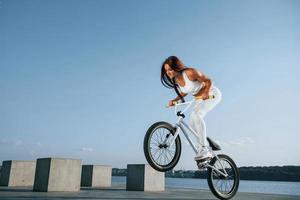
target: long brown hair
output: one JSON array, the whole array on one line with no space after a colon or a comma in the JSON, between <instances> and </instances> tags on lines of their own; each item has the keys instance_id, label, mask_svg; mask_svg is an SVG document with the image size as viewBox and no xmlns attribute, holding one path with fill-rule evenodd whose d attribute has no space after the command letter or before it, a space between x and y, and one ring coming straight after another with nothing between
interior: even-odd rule
<instances>
[{"instance_id":1,"label":"long brown hair","mask_svg":"<svg viewBox=\"0 0 300 200\"><path fill-rule=\"evenodd\" d=\"M161 72L161 81L164 86L168 88L174 89L177 94L181 99L184 103L184 99L180 94L178 88L179 87L175 80L175 78L170 79L166 73L164 66L166 64L168 64L171 68L173 70L180 73L186 69L187 69L186 67L178 57L174 56L170 56L162 63Z\"/></svg>"}]
</instances>

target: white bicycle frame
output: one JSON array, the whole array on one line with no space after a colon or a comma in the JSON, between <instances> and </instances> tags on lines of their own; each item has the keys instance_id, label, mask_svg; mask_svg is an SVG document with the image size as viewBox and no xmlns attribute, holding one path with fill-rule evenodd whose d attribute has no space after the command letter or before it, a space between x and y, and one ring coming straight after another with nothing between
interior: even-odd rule
<instances>
[{"instance_id":1,"label":"white bicycle frame","mask_svg":"<svg viewBox=\"0 0 300 200\"><path fill-rule=\"evenodd\" d=\"M197 148L193 141L189 135L186 131L186 129L190 131L195 137L199 137L197 133L186 123L184 121L184 117L179 115L178 117L178 121L176 122L174 126L176 129L174 136L170 142L171 143L167 143L170 137L167 137L164 142L164 144L167 144L168 146L172 146L175 141L177 137L180 133L182 131L190 145L196 154L198 152ZM184 114L191 106L196 100L197 99L193 99L193 100L187 102L181 103L177 103L173 106L175 106L175 113L177 116L177 107L179 106L188 104L183 111L180 111L181 114ZM215 170L219 173L226 177L228 176L228 175L221 162L220 161L223 171L226 173L224 173L208 163L206 163L206 167L210 167ZM218 156L211 150L213 157L215 157L219 160L220 160ZM199 144L203 146L205 145L201 144Z\"/></svg>"},{"instance_id":2,"label":"white bicycle frame","mask_svg":"<svg viewBox=\"0 0 300 200\"><path fill-rule=\"evenodd\" d=\"M198 153L196 146L189 135L186 131L185 129L189 130L195 137L199 137L197 133L186 123L184 121L184 117L180 116L178 116L178 120L175 124L174 126L176 129L174 136L168 145L168 146L172 146L180 132L182 131L188 141L195 153ZM177 116L177 107L179 106L188 104L183 111L180 111L181 114L184 114L191 106L196 100L194 98L193 100L186 102L182 103L178 103L174 105L175 107L175 113ZM164 142L166 145L168 139L167 137L166 140ZM204 145L202 144L201 144L202 146Z\"/></svg>"},{"instance_id":3,"label":"white bicycle frame","mask_svg":"<svg viewBox=\"0 0 300 200\"><path fill-rule=\"evenodd\" d=\"M175 140L181 131L182 131L188 141L195 153L199 152L198 151L195 144L194 143L189 135L185 130L185 128L189 130L195 137L199 137L195 131L186 123L185 124L184 119L182 116L178 116L178 120L175 124L174 126L176 129L176 131L173 138L172 139L169 144L169 146L172 146L175 141ZM195 99L192 100L187 102L175 104L175 114L177 114L177 107L179 106L188 104L183 111L179 111L182 113L180 114L184 114L191 106L195 101ZM166 140L165 142L167 142Z\"/></svg>"}]
</instances>

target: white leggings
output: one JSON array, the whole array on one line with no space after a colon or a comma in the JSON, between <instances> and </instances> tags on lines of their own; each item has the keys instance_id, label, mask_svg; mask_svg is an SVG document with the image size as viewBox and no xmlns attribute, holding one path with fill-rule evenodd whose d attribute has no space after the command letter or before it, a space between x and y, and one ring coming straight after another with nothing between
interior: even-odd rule
<instances>
[{"instance_id":1,"label":"white leggings","mask_svg":"<svg viewBox=\"0 0 300 200\"><path fill-rule=\"evenodd\" d=\"M198 140L199 148L202 148L204 146L208 146L208 143L206 137L206 126L204 120L204 116L211 110L221 101L222 97L222 95L220 91L217 87L213 86L212 87L209 92L209 95L214 95L215 98L211 99L204 100L196 100L195 105L191 114L191 127L195 130L198 135L197 140Z\"/></svg>"}]
</instances>

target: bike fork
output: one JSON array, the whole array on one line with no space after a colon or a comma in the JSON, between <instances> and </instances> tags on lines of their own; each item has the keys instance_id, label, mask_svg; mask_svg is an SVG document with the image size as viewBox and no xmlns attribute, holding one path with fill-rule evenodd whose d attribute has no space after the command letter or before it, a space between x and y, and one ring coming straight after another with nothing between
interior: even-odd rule
<instances>
[{"instance_id":1,"label":"bike fork","mask_svg":"<svg viewBox=\"0 0 300 200\"><path fill-rule=\"evenodd\" d=\"M172 136L172 133L169 133L166 137L163 143L163 144L167 144L168 146L172 146L175 141L175 140L179 134L180 133L180 129L177 125L176 128L175 126L176 130L172 139L169 144L167 143L170 137L171 134Z\"/></svg>"},{"instance_id":2,"label":"bike fork","mask_svg":"<svg viewBox=\"0 0 300 200\"><path fill-rule=\"evenodd\" d=\"M228 177L228 174L225 169L223 165L220 161L219 157L216 155L215 155L217 159L216 162L220 162L220 164L222 168L223 172L213 166L212 166L209 164L207 164L207 167L209 167L213 169L219 173L220 174L224 176L224 177ZM224 172L226 173L223 173Z\"/></svg>"}]
</instances>

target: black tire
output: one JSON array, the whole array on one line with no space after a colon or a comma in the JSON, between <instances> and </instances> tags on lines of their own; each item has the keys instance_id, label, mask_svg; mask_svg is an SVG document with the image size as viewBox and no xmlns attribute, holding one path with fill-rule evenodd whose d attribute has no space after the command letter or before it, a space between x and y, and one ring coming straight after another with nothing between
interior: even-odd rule
<instances>
[{"instance_id":1,"label":"black tire","mask_svg":"<svg viewBox=\"0 0 300 200\"><path fill-rule=\"evenodd\" d=\"M150 127L147 132L144 139L144 153L146 158L148 162L152 167L158 171L165 172L175 167L179 160L181 152L181 143L179 135L176 138L174 143L171 147L163 146L163 142L164 138L169 137L166 135L174 135L175 133L174 127L170 124L166 122L157 122ZM159 156L157 157L156 155L159 151ZM165 156L163 160L161 156Z\"/></svg>"},{"instance_id":2,"label":"black tire","mask_svg":"<svg viewBox=\"0 0 300 200\"><path fill-rule=\"evenodd\" d=\"M225 169L229 176L226 178L220 174L215 170L209 167L208 168L208 174L207 179L209 187L212 192L217 198L226 200L232 198L236 193L238 190L240 177L239 179L239 172L237 167L233 160L228 156L223 154L219 154L221 155L217 155L221 161ZM210 161L210 165L215 167L218 169L222 168L220 163L221 162L217 160L217 157L215 157ZM217 187L221 181L221 189ZM227 190L226 187L228 186L229 186ZM223 188L224 188L226 189L224 191ZM224 170L219 170L222 171Z\"/></svg>"}]
</instances>

